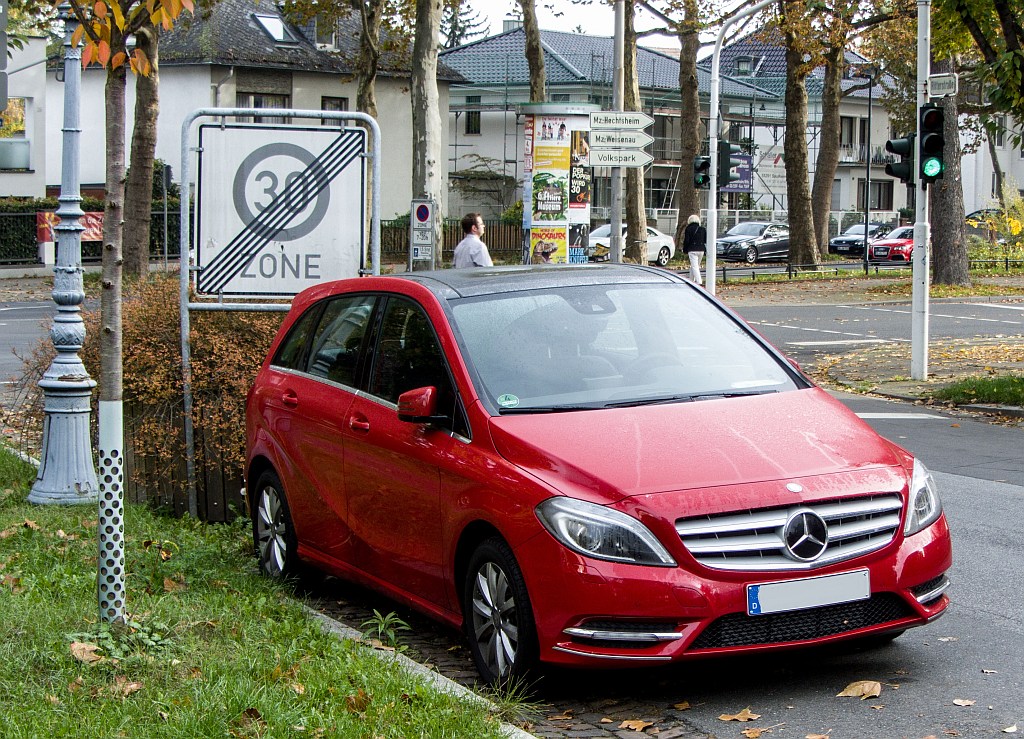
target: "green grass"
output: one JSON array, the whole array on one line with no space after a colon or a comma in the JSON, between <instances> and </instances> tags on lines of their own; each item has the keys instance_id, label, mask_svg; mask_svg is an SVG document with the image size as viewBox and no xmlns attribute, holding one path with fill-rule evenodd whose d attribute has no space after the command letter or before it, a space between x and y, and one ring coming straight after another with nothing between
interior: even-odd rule
<instances>
[{"instance_id":1,"label":"green grass","mask_svg":"<svg viewBox=\"0 0 1024 739\"><path fill-rule=\"evenodd\" d=\"M97 514L95 506L34 506L24 502L35 471L0 446L0 669L0 735L6 738L53 737L498 737L499 722L478 706L439 693L398 666L377 660L368 648L324 633L289 595L288 589L257 575L251 552L251 539L245 524L217 525L161 517L140 505L127 505L124 518L129 625L105 630L98 625L96 588ZM101 661L86 663L72 656L72 641L96 644Z\"/></svg>"},{"instance_id":2,"label":"green grass","mask_svg":"<svg viewBox=\"0 0 1024 739\"><path fill-rule=\"evenodd\" d=\"M938 390L932 395L937 399L962 404L978 403L1007 405L1024 407L1024 375L1010 375L1001 377L981 377L962 380Z\"/></svg>"}]
</instances>

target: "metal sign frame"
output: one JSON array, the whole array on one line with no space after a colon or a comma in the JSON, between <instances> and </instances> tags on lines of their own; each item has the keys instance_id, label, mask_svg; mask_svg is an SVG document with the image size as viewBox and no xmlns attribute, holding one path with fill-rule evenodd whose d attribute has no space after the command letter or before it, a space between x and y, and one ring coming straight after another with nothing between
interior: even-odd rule
<instances>
[{"instance_id":1,"label":"metal sign frame","mask_svg":"<svg viewBox=\"0 0 1024 739\"><path fill-rule=\"evenodd\" d=\"M194 225L189 216L191 172L191 153L198 150L191 146L192 125L200 119L207 118L223 120L267 116L271 109L259 108L199 108L185 117L181 131L181 182L184 191L181 198L180 259L180 296L182 367L184 399L184 417L189 515L198 516L198 504L196 484L194 429L192 419L193 405L190 336L190 311L225 311L286 312L290 307L290 303L233 302L190 302L190 275L199 268L193 264L196 255L190 246ZM370 269L360 269L360 275L380 275L381 134L378 122L372 117L362 112L289 109L272 109L274 118L298 118L325 121L353 121L363 124L369 132L371 184L370 201L371 210L370 227Z\"/></svg>"}]
</instances>

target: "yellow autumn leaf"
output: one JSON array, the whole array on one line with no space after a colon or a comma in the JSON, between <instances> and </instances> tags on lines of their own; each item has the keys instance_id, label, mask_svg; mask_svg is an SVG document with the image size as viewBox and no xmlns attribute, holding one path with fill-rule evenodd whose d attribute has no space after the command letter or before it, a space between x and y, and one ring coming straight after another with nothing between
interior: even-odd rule
<instances>
[{"instance_id":1,"label":"yellow autumn leaf","mask_svg":"<svg viewBox=\"0 0 1024 739\"><path fill-rule=\"evenodd\" d=\"M634 719L632 720L625 720L620 724L618 728L623 729L629 729L638 732L643 732L648 727L652 726L655 722L648 722L641 719Z\"/></svg>"},{"instance_id":2,"label":"yellow autumn leaf","mask_svg":"<svg viewBox=\"0 0 1024 739\"><path fill-rule=\"evenodd\" d=\"M830 735L824 734L808 734L804 739L831 739Z\"/></svg>"},{"instance_id":3,"label":"yellow autumn leaf","mask_svg":"<svg viewBox=\"0 0 1024 739\"><path fill-rule=\"evenodd\" d=\"M685 710L689 710L691 708L691 704L687 701L682 701L671 706L675 709L681 711Z\"/></svg>"},{"instance_id":4,"label":"yellow autumn leaf","mask_svg":"<svg viewBox=\"0 0 1024 739\"><path fill-rule=\"evenodd\" d=\"M865 699L879 696L881 692L881 684L876 681L864 680L866 681L857 681L849 684L842 692L838 693L836 697L858 697L863 700Z\"/></svg>"},{"instance_id":5,"label":"yellow autumn leaf","mask_svg":"<svg viewBox=\"0 0 1024 739\"><path fill-rule=\"evenodd\" d=\"M752 713L748 706L738 713L734 714L721 714L718 718L723 721L735 721L744 722L759 719L762 715Z\"/></svg>"}]
</instances>

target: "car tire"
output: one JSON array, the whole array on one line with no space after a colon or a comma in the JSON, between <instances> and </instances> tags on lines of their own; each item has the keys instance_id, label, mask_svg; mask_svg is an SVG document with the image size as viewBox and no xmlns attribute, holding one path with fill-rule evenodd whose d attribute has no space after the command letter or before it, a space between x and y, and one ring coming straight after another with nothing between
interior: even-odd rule
<instances>
[{"instance_id":1,"label":"car tire","mask_svg":"<svg viewBox=\"0 0 1024 739\"><path fill-rule=\"evenodd\" d=\"M524 579L513 554L506 542L497 536L481 542L470 559L463 584L462 603L465 630L476 667L487 685L501 685L523 678L536 662L538 650L536 631L531 605Z\"/></svg>"},{"instance_id":2,"label":"car tire","mask_svg":"<svg viewBox=\"0 0 1024 739\"><path fill-rule=\"evenodd\" d=\"M758 252L756 246L748 246L744 253L744 261L749 264L753 264L757 262L758 258Z\"/></svg>"},{"instance_id":3,"label":"car tire","mask_svg":"<svg viewBox=\"0 0 1024 739\"><path fill-rule=\"evenodd\" d=\"M277 474L269 469L259 476L255 489L255 498L252 510L253 538L260 570L265 576L282 579L301 575L300 564L297 553L298 542L283 486Z\"/></svg>"},{"instance_id":4,"label":"car tire","mask_svg":"<svg viewBox=\"0 0 1024 739\"><path fill-rule=\"evenodd\" d=\"M671 257L671 252L667 246L662 246L658 253L655 263L660 267L667 267Z\"/></svg>"}]
</instances>

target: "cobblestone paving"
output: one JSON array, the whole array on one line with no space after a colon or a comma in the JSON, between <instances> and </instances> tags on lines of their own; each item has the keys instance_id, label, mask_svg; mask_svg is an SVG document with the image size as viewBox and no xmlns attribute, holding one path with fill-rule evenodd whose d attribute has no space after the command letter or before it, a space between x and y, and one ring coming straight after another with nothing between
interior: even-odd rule
<instances>
[{"instance_id":1,"label":"cobblestone paving","mask_svg":"<svg viewBox=\"0 0 1024 739\"><path fill-rule=\"evenodd\" d=\"M532 710L520 726L534 735L548 739L571 737L583 739L657 737L661 739L707 739L713 736L697 730L685 717L685 709L673 707L686 699L682 692L692 687L691 679L677 668L660 670L546 671L537 682L532 700L538 703L536 712ZM394 612L410 625L411 631L401 632L400 644L406 647L407 656L436 670L441 674L465 686L486 694L478 683L479 677L462 634L428 619L378 594L333 578L328 578L303 593L308 605L357 630L363 630L362 624L374 616L374 609L383 614ZM623 723L637 721L649 724L639 731Z\"/></svg>"}]
</instances>

